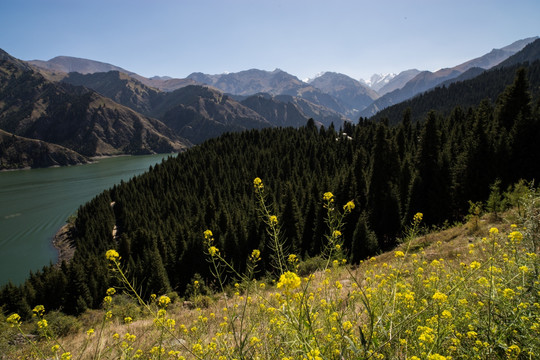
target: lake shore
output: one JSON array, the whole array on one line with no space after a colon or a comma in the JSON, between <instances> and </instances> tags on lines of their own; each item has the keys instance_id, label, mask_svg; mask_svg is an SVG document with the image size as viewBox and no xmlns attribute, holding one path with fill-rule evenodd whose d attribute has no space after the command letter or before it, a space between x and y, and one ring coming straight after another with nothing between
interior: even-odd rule
<instances>
[{"instance_id":1,"label":"lake shore","mask_svg":"<svg viewBox=\"0 0 540 360\"><path fill-rule=\"evenodd\" d=\"M71 233L73 229L73 224L66 224L60 228L54 236L52 242L53 247L58 251L58 258L55 266L59 267L64 260L68 264L74 256L75 248L72 243Z\"/></svg>"}]
</instances>

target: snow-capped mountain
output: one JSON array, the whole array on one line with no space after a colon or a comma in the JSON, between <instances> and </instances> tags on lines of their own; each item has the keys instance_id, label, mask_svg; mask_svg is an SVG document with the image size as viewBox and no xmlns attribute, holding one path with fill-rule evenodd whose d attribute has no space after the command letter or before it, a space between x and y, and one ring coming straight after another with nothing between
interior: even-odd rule
<instances>
[{"instance_id":1,"label":"snow-capped mountain","mask_svg":"<svg viewBox=\"0 0 540 360\"><path fill-rule=\"evenodd\" d=\"M389 83L397 74L393 73L388 73L386 74L373 74L369 80L360 79L360 81L372 89L378 92L381 88Z\"/></svg>"}]
</instances>

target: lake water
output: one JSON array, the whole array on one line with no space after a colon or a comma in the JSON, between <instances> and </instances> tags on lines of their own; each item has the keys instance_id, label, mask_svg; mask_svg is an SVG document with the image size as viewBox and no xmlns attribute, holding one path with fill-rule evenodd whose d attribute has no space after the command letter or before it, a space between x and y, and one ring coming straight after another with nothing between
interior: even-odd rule
<instances>
[{"instance_id":1,"label":"lake water","mask_svg":"<svg viewBox=\"0 0 540 360\"><path fill-rule=\"evenodd\" d=\"M53 236L66 222L67 218L71 215L82 205L103 191L110 188L122 180L126 181L135 176L148 170L149 166L159 163L170 155L126 156L100 159L96 163L75 166L0 172L0 286L11 280L15 284L21 284L28 276L31 270L39 270L45 265L57 262L57 252L51 244Z\"/></svg>"}]
</instances>

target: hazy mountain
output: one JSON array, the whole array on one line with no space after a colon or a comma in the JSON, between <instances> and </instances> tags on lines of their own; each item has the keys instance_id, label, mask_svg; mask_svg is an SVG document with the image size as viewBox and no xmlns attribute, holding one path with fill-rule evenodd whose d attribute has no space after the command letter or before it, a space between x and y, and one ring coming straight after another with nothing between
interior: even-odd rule
<instances>
[{"instance_id":1,"label":"hazy mountain","mask_svg":"<svg viewBox=\"0 0 540 360\"><path fill-rule=\"evenodd\" d=\"M361 116L370 117L386 107L399 103L436 86L448 80L456 78L467 70L476 67L488 69L500 63L523 48L527 44L535 40L537 38L529 38L517 41L501 49L494 49L489 53L451 68L447 68L439 70L433 73L428 71L421 72L412 79L402 88L387 93L361 112Z\"/></svg>"},{"instance_id":2,"label":"hazy mountain","mask_svg":"<svg viewBox=\"0 0 540 360\"><path fill-rule=\"evenodd\" d=\"M57 166L74 165L89 162L88 158L81 155L74 151L61 146L34 139L25 138L0 130L0 170L9 169L31 168Z\"/></svg>"},{"instance_id":3,"label":"hazy mountain","mask_svg":"<svg viewBox=\"0 0 540 360\"><path fill-rule=\"evenodd\" d=\"M292 96L285 101L276 100L260 99L258 105L255 98L243 103L238 103L242 100L246 100L247 96L225 96L220 91L213 88L209 89L199 86L186 87L170 92L164 92L147 86L126 74L115 71L105 73L85 74L71 73L62 81L76 85L82 85L97 91L119 103L143 114L163 120L169 121L171 117L169 110L176 109L176 115L180 112L186 115L189 119L191 128L198 128L196 132L178 125L178 117L170 126L192 142L198 143L208 138L226 131L236 131L250 128L250 124L257 129L263 126L301 126L312 116L316 116L316 121L327 126L333 122L338 126L342 124L347 119L338 113L319 105L311 104L306 100L294 103ZM203 126L195 124L196 119L192 113L194 109L192 105L195 101L204 104L199 108L204 114L197 118L210 127L206 133ZM248 112L244 105L254 111L252 122L247 121L246 117ZM180 110L186 104L191 111ZM219 114L226 114L227 121ZM278 114L283 115L285 118L278 118Z\"/></svg>"},{"instance_id":4,"label":"hazy mountain","mask_svg":"<svg viewBox=\"0 0 540 360\"><path fill-rule=\"evenodd\" d=\"M267 71L254 69L234 73L215 75L210 75L199 73L193 73L188 76L189 79L212 86L226 93L237 95L243 95L247 96L259 93L267 93L273 95L289 95L305 99L317 105L326 107L341 114L345 114L350 113L352 109L349 108L338 99L327 93L307 83L303 82L296 77L285 72L279 69L272 71Z\"/></svg>"},{"instance_id":5,"label":"hazy mountain","mask_svg":"<svg viewBox=\"0 0 540 360\"><path fill-rule=\"evenodd\" d=\"M228 96L216 90L205 87L192 85L176 90L168 95L155 111L159 114L160 119L178 134L189 139L196 144L200 143L207 139L218 136L226 132L240 131L250 129L257 129L274 126L268 120L249 108L240 104Z\"/></svg>"},{"instance_id":6,"label":"hazy mountain","mask_svg":"<svg viewBox=\"0 0 540 360\"><path fill-rule=\"evenodd\" d=\"M99 61L67 56L58 56L46 61L40 60L34 60L28 61L28 63L39 68L46 69L50 71L69 73L72 72L77 72L83 74L91 74L99 72L117 71L129 74L134 74L134 73L117 66Z\"/></svg>"},{"instance_id":7,"label":"hazy mountain","mask_svg":"<svg viewBox=\"0 0 540 360\"><path fill-rule=\"evenodd\" d=\"M405 84L421 72L416 69L411 69L407 70L401 72L395 76L377 90L376 90L379 95L382 96L389 92L393 91L397 89L401 89Z\"/></svg>"},{"instance_id":8,"label":"hazy mountain","mask_svg":"<svg viewBox=\"0 0 540 360\"><path fill-rule=\"evenodd\" d=\"M536 61L536 60L540 59L540 40L537 36L534 41L528 44L520 51L510 57L504 61L497 65L498 68L505 67L517 64Z\"/></svg>"},{"instance_id":9,"label":"hazy mountain","mask_svg":"<svg viewBox=\"0 0 540 360\"><path fill-rule=\"evenodd\" d=\"M147 86L156 88L165 91L171 91L189 85L198 84L190 79L177 79L166 76L156 76L149 78L144 77L133 72L111 64L93 60L67 56L59 56L47 61L39 60L32 60L27 62L40 70L45 70L45 76L50 79L58 81L63 79L69 73L89 74L104 73L111 71L117 71L128 75L136 79Z\"/></svg>"},{"instance_id":10,"label":"hazy mountain","mask_svg":"<svg viewBox=\"0 0 540 360\"><path fill-rule=\"evenodd\" d=\"M332 72L327 72L310 81L310 84L328 94L329 94L338 99L350 110L346 115L356 118L359 111L364 109L380 96L373 90L364 85L358 81L346 75Z\"/></svg>"},{"instance_id":11,"label":"hazy mountain","mask_svg":"<svg viewBox=\"0 0 540 360\"><path fill-rule=\"evenodd\" d=\"M22 137L36 139L66 147L85 156L176 152L186 148L189 143L183 141L160 121L146 117L91 90L66 84L55 83L47 80L40 74L22 66L19 61L3 53L0 64L0 129Z\"/></svg>"},{"instance_id":12,"label":"hazy mountain","mask_svg":"<svg viewBox=\"0 0 540 360\"><path fill-rule=\"evenodd\" d=\"M470 107L477 106L482 100L487 99L493 104L506 87L514 81L516 72L520 66L526 68L531 91L533 98L540 96L540 38L499 65L489 70L478 68L472 68L451 81L405 101L382 110L374 116L372 120L387 118L391 124L401 122L405 109L410 108L413 121L423 120L431 109L446 116L458 106L464 110ZM517 62L520 58L523 62Z\"/></svg>"}]
</instances>

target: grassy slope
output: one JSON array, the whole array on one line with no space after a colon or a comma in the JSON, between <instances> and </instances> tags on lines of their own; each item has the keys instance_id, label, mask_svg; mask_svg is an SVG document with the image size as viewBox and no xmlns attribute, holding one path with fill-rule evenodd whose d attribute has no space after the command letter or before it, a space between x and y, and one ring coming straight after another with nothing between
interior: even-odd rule
<instances>
[{"instance_id":1,"label":"grassy slope","mask_svg":"<svg viewBox=\"0 0 540 360\"><path fill-rule=\"evenodd\" d=\"M496 220L491 214L442 231L428 233L403 243L394 251L382 254L356 266L338 265L304 278L298 288L288 290L286 284L278 289L272 281L255 283L228 289L228 295L194 296L189 302L173 301L162 318L164 326L156 325L158 305L150 304L153 314L137 309L131 300L117 292L110 307L113 319L103 322L106 310L89 312L78 318L81 329L58 340L74 356L83 353L82 358L94 358L97 348L102 348L100 358L119 358L122 352L130 359L140 348L143 358L158 358L157 345L164 348L163 358L240 358L240 354L247 358L276 359L360 358L411 359L504 358L537 358L540 353L540 298L537 272L540 264L531 239L527 236L538 222L538 210L525 221L518 216L517 210L509 211ZM28 355L33 349L29 346L7 346L4 339L3 350L9 359ZM40 341L37 346L49 357L51 343ZM506 235L518 230L526 236L520 241ZM35 323L22 325L29 332L37 328ZM2 336L12 339L13 327ZM123 319L128 315L135 320L127 325ZM210 302L206 308L189 309ZM94 335L88 336L86 330L95 329ZM137 335L131 342L126 334Z\"/></svg>"}]
</instances>

